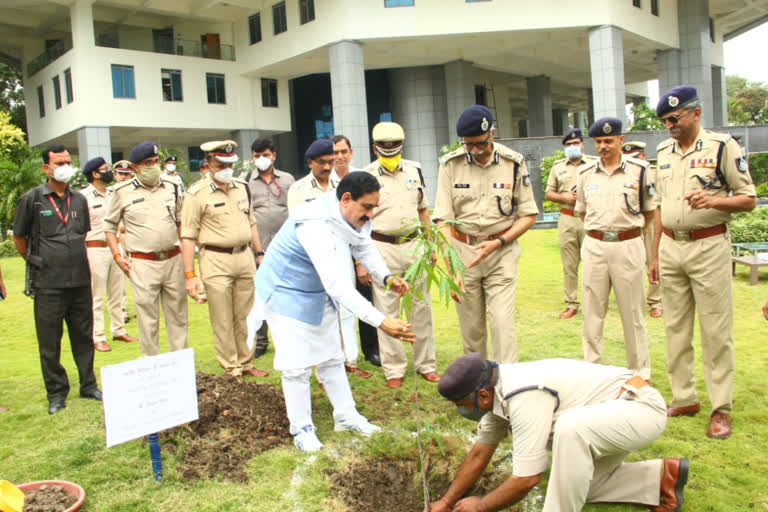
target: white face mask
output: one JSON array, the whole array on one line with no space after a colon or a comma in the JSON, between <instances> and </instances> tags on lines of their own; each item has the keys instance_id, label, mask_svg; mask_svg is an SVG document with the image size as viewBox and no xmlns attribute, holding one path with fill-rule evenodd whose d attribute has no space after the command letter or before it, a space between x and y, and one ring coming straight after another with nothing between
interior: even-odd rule
<instances>
[{"instance_id":1,"label":"white face mask","mask_svg":"<svg viewBox=\"0 0 768 512\"><path fill-rule=\"evenodd\" d=\"M176 165L174 164L169 164L166 166L166 170L169 172L174 172L176 169Z\"/></svg>"},{"instance_id":2,"label":"white face mask","mask_svg":"<svg viewBox=\"0 0 768 512\"><path fill-rule=\"evenodd\" d=\"M258 170L263 172L269 169L273 165L273 161L269 158L261 154L254 162L255 165Z\"/></svg>"},{"instance_id":3,"label":"white face mask","mask_svg":"<svg viewBox=\"0 0 768 512\"><path fill-rule=\"evenodd\" d=\"M576 145L565 146L564 150L565 154L568 159L572 159L581 158L582 154L580 146Z\"/></svg>"},{"instance_id":4,"label":"white face mask","mask_svg":"<svg viewBox=\"0 0 768 512\"><path fill-rule=\"evenodd\" d=\"M233 168L226 168L216 172L214 176L215 180L221 183L228 184L232 182L233 178Z\"/></svg>"},{"instance_id":5,"label":"white face mask","mask_svg":"<svg viewBox=\"0 0 768 512\"><path fill-rule=\"evenodd\" d=\"M54 180L63 183L67 183L74 177L78 170L72 167L68 164L66 164L55 168L53 176Z\"/></svg>"}]
</instances>

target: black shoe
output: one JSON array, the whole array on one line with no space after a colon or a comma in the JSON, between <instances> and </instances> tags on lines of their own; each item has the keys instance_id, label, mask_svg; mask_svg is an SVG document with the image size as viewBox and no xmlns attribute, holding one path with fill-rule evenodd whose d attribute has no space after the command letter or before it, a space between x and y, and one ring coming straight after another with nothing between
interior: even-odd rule
<instances>
[{"instance_id":1,"label":"black shoe","mask_svg":"<svg viewBox=\"0 0 768 512\"><path fill-rule=\"evenodd\" d=\"M257 346L254 351L254 359L260 358L262 356L266 353L268 347L267 346L261 347L262 346Z\"/></svg>"},{"instance_id":2,"label":"black shoe","mask_svg":"<svg viewBox=\"0 0 768 512\"><path fill-rule=\"evenodd\" d=\"M56 413L62 410L66 407L65 400L63 399L54 399L49 402L48 414L51 415Z\"/></svg>"},{"instance_id":3,"label":"black shoe","mask_svg":"<svg viewBox=\"0 0 768 512\"><path fill-rule=\"evenodd\" d=\"M379 354L371 354L370 356L366 356L366 360L372 364L373 365L379 367L381 367L381 362Z\"/></svg>"},{"instance_id":4,"label":"black shoe","mask_svg":"<svg viewBox=\"0 0 768 512\"><path fill-rule=\"evenodd\" d=\"M103 400L102 393L100 390L96 389L95 390L80 394L80 397L86 399L92 399L96 400L101 401Z\"/></svg>"}]
</instances>

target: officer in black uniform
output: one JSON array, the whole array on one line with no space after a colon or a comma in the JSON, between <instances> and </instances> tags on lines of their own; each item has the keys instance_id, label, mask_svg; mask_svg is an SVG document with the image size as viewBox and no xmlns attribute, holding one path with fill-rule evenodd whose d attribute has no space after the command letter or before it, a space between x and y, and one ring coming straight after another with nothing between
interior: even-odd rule
<instances>
[{"instance_id":1,"label":"officer in black uniform","mask_svg":"<svg viewBox=\"0 0 768 512\"><path fill-rule=\"evenodd\" d=\"M42 170L49 176L47 182L25 193L18 201L14 225L14 241L18 251L27 262L28 279L26 293L34 297L34 314L41 366L49 403L48 413L53 414L63 409L70 389L66 371L60 363L61 339L64 320L67 325L73 356L78 368L81 398L103 399L94 374L93 319L90 271L86 254L85 235L90 229L89 211L85 197L67 185L78 170L72 168L70 154L64 146L56 145L44 149Z\"/></svg>"}]
</instances>

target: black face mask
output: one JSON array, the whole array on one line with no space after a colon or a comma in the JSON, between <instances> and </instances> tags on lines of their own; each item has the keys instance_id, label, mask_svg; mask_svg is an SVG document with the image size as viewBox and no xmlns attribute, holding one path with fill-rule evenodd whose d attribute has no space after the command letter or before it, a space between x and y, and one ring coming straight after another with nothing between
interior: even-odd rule
<instances>
[{"instance_id":1,"label":"black face mask","mask_svg":"<svg viewBox=\"0 0 768 512\"><path fill-rule=\"evenodd\" d=\"M114 176L113 171L109 170L108 171L100 172L99 175L100 173L99 179L105 183L108 184L112 183L114 180Z\"/></svg>"}]
</instances>

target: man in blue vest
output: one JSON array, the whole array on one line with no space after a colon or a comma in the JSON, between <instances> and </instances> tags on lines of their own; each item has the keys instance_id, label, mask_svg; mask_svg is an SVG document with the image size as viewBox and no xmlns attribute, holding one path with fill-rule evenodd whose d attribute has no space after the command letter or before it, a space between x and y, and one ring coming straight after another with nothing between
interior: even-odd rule
<instances>
[{"instance_id":1,"label":"man in blue vest","mask_svg":"<svg viewBox=\"0 0 768 512\"><path fill-rule=\"evenodd\" d=\"M256 300L262 304L265 318L271 329L275 347L274 368L282 371L282 383L288 418L295 445L303 452L317 451L323 446L316 436L311 413L310 378L312 365L332 404L336 431L353 431L368 436L381 429L357 412L344 367L345 358L340 339L339 307L343 306L368 324L404 341L413 342L415 336L410 330L410 324L395 318L387 318L357 292L348 275L353 257L365 265L374 279L379 279L393 291L401 295L408 291L408 285L401 278L392 276L370 238L371 227L370 219L379 199L379 183L372 175L365 173L350 173L341 181L336 189L300 206L288 219L272 241L262 264L255 275ZM333 152L333 143L328 140L317 140L309 148L304 156L310 161Z\"/></svg>"}]
</instances>

